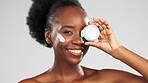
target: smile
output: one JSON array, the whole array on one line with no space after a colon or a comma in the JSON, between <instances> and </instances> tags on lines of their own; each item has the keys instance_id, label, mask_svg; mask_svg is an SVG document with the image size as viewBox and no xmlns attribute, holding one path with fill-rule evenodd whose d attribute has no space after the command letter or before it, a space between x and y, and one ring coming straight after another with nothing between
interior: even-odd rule
<instances>
[{"instance_id":1,"label":"smile","mask_svg":"<svg viewBox=\"0 0 148 83\"><path fill-rule=\"evenodd\" d=\"M74 53L81 53L83 51L81 50L67 50Z\"/></svg>"},{"instance_id":2,"label":"smile","mask_svg":"<svg viewBox=\"0 0 148 83\"><path fill-rule=\"evenodd\" d=\"M72 50L68 49L68 52L73 55L76 56L81 56L83 54L82 50Z\"/></svg>"}]
</instances>

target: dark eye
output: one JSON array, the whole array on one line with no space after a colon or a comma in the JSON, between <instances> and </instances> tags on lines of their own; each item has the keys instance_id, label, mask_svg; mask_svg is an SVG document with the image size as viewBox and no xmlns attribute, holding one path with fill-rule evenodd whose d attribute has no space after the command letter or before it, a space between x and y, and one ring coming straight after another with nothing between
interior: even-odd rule
<instances>
[{"instance_id":1,"label":"dark eye","mask_svg":"<svg viewBox=\"0 0 148 83\"><path fill-rule=\"evenodd\" d=\"M64 34L70 35L73 34L71 31L64 31Z\"/></svg>"}]
</instances>

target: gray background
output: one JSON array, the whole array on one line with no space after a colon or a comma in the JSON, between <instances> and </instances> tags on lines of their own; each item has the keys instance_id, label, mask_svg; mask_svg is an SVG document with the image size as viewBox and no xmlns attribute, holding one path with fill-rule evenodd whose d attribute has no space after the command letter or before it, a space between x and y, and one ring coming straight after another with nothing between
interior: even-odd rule
<instances>
[{"instance_id":1,"label":"gray background","mask_svg":"<svg viewBox=\"0 0 148 83\"><path fill-rule=\"evenodd\" d=\"M0 0L0 83L16 83L20 80L37 75L47 70L52 66L53 62L53 58L54 58L52 49L49 49L40 45L32 39L28 33L28 28L26 25L26 18L31 2L30 0ZM80 0L83 6L86 10L91 20L93 17L102 18L108 20L114 29L121 44L140 55L140 56L144 57L148 59L148 50L147 52L148 46L148 36L147 38L148 32L148 23L147 25L148 19L148 0ZM103 68L117 69L124 70L136 74L140 75L140 74L120 61L113 58L109 55L103 52L98 49L92 47L89 51L86 56L81 63L84 66L96 69L105 69Z\"/></svg>"}]
</instances>

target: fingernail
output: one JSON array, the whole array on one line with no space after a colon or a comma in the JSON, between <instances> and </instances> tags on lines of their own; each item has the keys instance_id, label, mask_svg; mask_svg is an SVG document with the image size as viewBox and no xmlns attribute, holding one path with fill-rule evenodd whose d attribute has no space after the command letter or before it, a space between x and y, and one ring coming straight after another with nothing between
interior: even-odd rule
<instances>
[{"instance_id":1,"label":"fingernail","mask_svg":"<svg viewBox=\"0 0 148 83\"><path fill-rule=\"evenodd\" d=\"M85 45L89 45L90 44L86 42Z\"/></svg>"}]
</instances>

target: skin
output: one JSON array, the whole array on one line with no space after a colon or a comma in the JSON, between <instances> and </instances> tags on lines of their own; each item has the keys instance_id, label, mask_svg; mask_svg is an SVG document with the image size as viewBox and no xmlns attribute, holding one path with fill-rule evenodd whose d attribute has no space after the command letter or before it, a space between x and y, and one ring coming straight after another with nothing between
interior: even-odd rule
<instances>
[{"instance_id":1,"label":"skin","mask_svg":"<svg viewBox=\"0 0 148 83\"><path fill-rule=\"evenodd\" d=\"M108 22L102 19L99 19L95 18L91 23L86 20L87 16L80 8L74 7L67 7L59 10L54 14L57 16L59 22L58 26L54 27L53 31L45 30L45 37L47 42L52 44L55 54L55 60L54 64L52 68L46 72L42 74L32 78L24 80L18 83L148 83L148 60L147 60L132 52L123 46L119 44L117 40L113 30ZM143 77L138 76L124 71L107 69L101 70L96 70L87 68L79 65L79 64L86 53L89 47L89 46L93 46L109 54L114 57L114 58L119 60L130 66L137 71L143 75ZM99 42L90 42L82 43L80 39L80 32L88 23L91 24L98 26L98 27L100 31ZM67 49L82 49L83 52L81 56L75 56L68 51ZM59 33L64 37L66 41L64 42L60 42L55 36ZM71 12L71 14L68 13Z\"/></svg>"}]
</instances>

